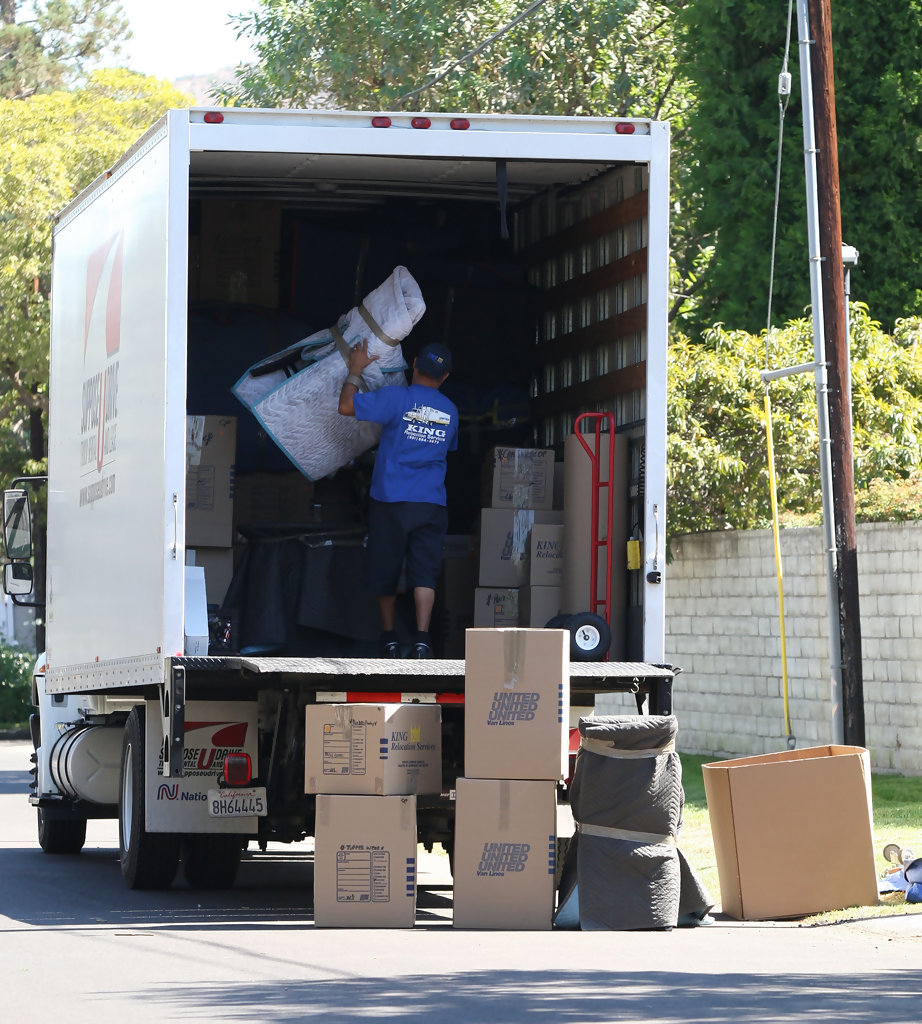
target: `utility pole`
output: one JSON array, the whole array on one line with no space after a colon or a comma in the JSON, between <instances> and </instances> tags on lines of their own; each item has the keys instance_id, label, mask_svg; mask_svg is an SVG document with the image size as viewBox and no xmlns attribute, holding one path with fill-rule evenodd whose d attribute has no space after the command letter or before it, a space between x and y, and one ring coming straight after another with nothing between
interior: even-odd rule
<instances>
[{"instance_id":1,"label":"utility pole","mask_svg":"<svg viewBox=\"0 0 922 1024\"><path fill-rule=\"evenodd\" d=\"M817 207L821 262L823 329L827 369L833 503L841 662L844 743L865 746L865 729L853 466L849 374L849 354L842 259L842 244L830 0L807 0L810 31L813 42L810 65L815 117L817 190Z\"/></svg>"}]
</instances>

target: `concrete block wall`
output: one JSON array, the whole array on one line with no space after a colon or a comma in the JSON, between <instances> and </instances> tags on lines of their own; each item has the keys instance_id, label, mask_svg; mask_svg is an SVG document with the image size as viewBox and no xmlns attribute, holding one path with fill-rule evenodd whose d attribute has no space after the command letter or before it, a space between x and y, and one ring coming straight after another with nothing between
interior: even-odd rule
<instances>
[{"instance_id":1,"label":"concrete block wall","mask_svg":"<svg viewBox=\"0 0 922 1024\"><path fill-rule=\"evenodd\" d=\"M674 683L674 709L679 722L679 749L721 758L784 750L788 745L784 709L777 571L771 530L690 534L672 542L675 557L666 570L666 660L684 669ZM866 738L874 769L922 775L922 523L884 523L858 526L858 559ZM833 743L833 699L829 660L829 625L821 528L782 530L781 539L790 724L797 748ZM597 701L598 713L623 713L633 710L633 699L617 695Z\"/></svg>"}]
</instances>

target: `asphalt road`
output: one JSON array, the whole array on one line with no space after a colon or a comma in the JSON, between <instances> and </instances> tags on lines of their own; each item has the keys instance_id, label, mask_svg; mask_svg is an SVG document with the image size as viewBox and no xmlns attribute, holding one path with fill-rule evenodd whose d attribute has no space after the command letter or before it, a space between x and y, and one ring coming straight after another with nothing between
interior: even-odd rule
<instances>
[{"instance_id":1,"label":"asphalt road","mask_svg":"<svg viewBox=\"0 0 922 1024\"><path fill-rule=\"evenodd\" d=\"M274 1022L369 1020L452 1022L688 1022L713 1021L741 1024L781 1021L918 1022L922 1003L922 915L810 928L791 923L739 923L718 915L709 927L658 932L495 932L454 930L451 923L451 886L445 856L422 856L417 927L405 930L317 930L312 921L312 868L309 850L279 846L245 858L236 888L223 894L194 891L181 884L161 894L127 891L119 871L115 822L91 822L85 852L75 857L48 857L36 846L34 813L26 798L29 744L0 740L0 960L3 982L3 1018L16 1022L49 1021L60 1015L70 1023L119 1021Z\"/></svg>"}]
</instances>

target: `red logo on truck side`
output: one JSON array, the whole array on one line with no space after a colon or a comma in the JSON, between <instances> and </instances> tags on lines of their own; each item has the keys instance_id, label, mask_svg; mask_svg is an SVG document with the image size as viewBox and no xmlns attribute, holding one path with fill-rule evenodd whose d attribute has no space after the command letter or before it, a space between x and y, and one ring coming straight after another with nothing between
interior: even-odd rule
<instances>
[{"instance_id":1,"label":"red logo on truck side","mask_svg":"<svg viewBox=\"0 0 922 1024\"><path fill-rule=\"evenodd\" d=\"M106 270L108 265L108 279L105 294L105 341L107 357L119 351L124 241L121 231L107 241L90 256L87 266L87 279L85 308L84 363L94 310Z\"/></svg>"}]
</instances>

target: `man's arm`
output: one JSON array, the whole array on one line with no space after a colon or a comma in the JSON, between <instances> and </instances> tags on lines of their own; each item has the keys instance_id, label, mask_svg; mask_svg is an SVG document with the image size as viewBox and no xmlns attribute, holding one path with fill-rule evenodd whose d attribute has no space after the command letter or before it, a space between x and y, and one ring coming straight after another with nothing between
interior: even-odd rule
<instances>
[{"instance_id":1,"label":"man's arm","mask_svg":"<svg viewBox=\"0 0 922 1024\"><path fill-rule=\"evenodd\" d=\"M338 404L338 411L341 415L350 416L355 416L354 397L360 388L362 371L372 362L378 359L378 355L369 355L367 351L368 340L364 339L361 345L357 344L351 349L347 366L349 375L343 385L341 391Z\"/></svg>"}]
</instances>

